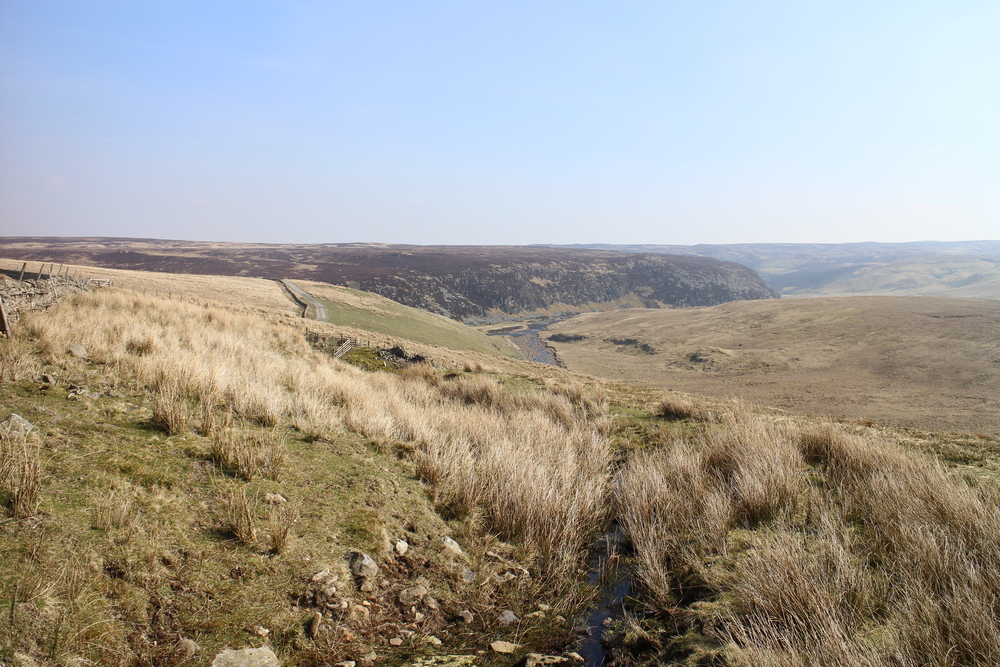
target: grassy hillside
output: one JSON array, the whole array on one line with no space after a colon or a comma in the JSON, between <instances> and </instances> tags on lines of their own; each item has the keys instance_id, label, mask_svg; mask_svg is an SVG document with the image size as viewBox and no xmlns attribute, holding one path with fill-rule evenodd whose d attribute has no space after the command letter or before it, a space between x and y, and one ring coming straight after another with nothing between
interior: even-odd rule
<instances>
[{"instance_id":1,"label":"grassy hillside","mask_svg":"<svg viewBox=\"0 0 1000 667\"><path fill-rule=\"evenodd\" d=\"M553 333L583 337L572 343L549 339L567 368L615 380L627 380L721 396L735 396L800 413L875 420L930 429L1000 433L1000 304L993 301L932 298L852 297L795 299L732 303L710 308L675 310L634 310L577 316L549 328Z\"/></svg>"},{"instance_id":2,"label":"grassy hillside","mask_svg":"<svg viewBox=\"0 0 1000 667\"><path fill-rule=\"evenodd\" d=\"M0 521L0 598L6 612L0 622L0 656L18 651L62 664L86 659L100 664L175 663L179 638L194 639L208 658L224 646L271 645L287 664L314 664L377 655L393 664L433 650L485 650L488 643L502 639L527 647L569 634L568 620L584 592L573 576L605 514L611 448L602 428L606 406L577 387L564 390L523 382L513 391L491 377L439 372L421 365L402 375L361 371L309 348L299 328L278 317L109 289L75 296L51 311L25 316L14 340L0 340L0 391L4 412L22 415L36 426L29 434L0 434L0 494L8 515ZM354 577L347 564L356 549L379 561L378 576ZM511 607L520 617L539 611L538 601L548 609L508 628L495 627L500 612ZM463 552L452 551L444 537L456 538ZM77 344L87 348L82 357L68 353Z\"/></svg>"},{"instance_id":3,"label":"grassy hillside","mask_svg":"<svg viewBox=\"0 0 1000 667\"><path fill-rule=\"evenodd\" d=\"M504 338L487 336L478 330L442 316L406 306L372 293L321 283L294 280L295 284L321 302L326 310L326 322L335 325L342 325L430 345L446 347L456 350L478 352L489 355L523 358L522 354Z\"/></svg>"},{"instance_id":4,"label":"grassy hillside","mask_svg":"<svg viewBox=\"0 0 1000 667\"><path fill-rule=\"evenodd\" d=\"M362 371L308 347L300 320L272 311L110 289L75 295L55 308L24 317L13 340L0 340L0 422L13 412L35 424L29 433L0 427L0 660L17 664L208 665L222 647L270 646L284 665L430 665L434 655L461 655L467 665L510 665L536 651L563 655L580 647L578 627L592 622L616 665L847 666L997 665L1000 661L1000 445L998 437L905 430L870 422L845 424L646 386L608 383L512 359L434 348L449 369L414 364L398 373ZM789 322L827 347L859 354L877 336L863 305L847 299L804 313L789 299L790 311L735 311L718 320L715 309L678 312L700 318L701 334L777 343ZM924 343L933 332L955 348L959 329L916 329L903 310L934 321L965 318L971 341L990 312L936 300L934 309L874 304L890 331ZM606 623L587 615L587 604L624 582L632 587ZM623 337L606 356L645 359L651 343ZM611 539L596 585L588 585L588 565L605 532ZM703 348L686 363L726 365L730 355ZM858 339L837 340L861 325Z\"/></svg>"}]
</instances>

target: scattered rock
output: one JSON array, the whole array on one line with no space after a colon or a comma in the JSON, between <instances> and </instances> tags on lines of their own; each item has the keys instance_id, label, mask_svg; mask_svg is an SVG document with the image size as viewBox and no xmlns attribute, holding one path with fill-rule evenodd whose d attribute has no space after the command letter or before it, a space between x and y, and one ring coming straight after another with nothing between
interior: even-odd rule
<instances>
[{"instance_id":1,"label":"scattered rock","mask_svg":"<svg viewBox=\"0 0 1000 667\"><path fill-rule=\"evenodd\" d=\"M446 536L443 539L444 546L446 550L454 555L458 556L462 556L464 552L463 551L458 543L450 537Z\"/></svg>"},{"instance_id":2,"label":"scattered rock","mask_svg":"<svg viewBox=\"0 0 1000 667\"><path fill-rule=\"evenodd\" d=\"M0 436L10 439L16 438L25 437L34 429L34 425L19 415L11 413L0 422Z\"/></svg>"},{"instance_id":3,"label":"scattered rock","mask_svg":"<svg viewBox=\"0 0 1000 667\"><path fill-rule=\"evenodd\" d=\"M178 659L182 661L191 659L201 650L198 644L192 640L187 638L182 638L177 641L176 654Z\"/></svg>"},{"instance_id":4,"label":"scattered rock","mask_svg":"<svg viewBox=\"0 0 1000 667\"><path fill-rule=\"evenodd\" d=\"M39 663L31 656L22 652L15 652L13 655L13 664L17 667L39 667Z\"/></svg>"},{"instance_id":5,"label":"scattered rock","mask_svg":"<svg viewBox=\"0 0 1000 667\"><path fill-rule=\"evenodd\" d=\"M403 555L409 550L409 545L406 541L401 539L397 539L394 544L394 549L398 555Z\"/></svg>"},{"instance_id":6,"label":"scattered rock","mask_svg":"<svg viewBox=\"0 0 1000 667\"><path fill-rule=\"evenodd\" d=\"M570 662L570 658L561 656L547 655L531 653L526 656L524 663L524 667L540 667L546 665L561 665Z\"/></svg>"},{"instance_id":7,"label":"scattered rock","mask_svg":"<svg viewBox=\"0 0 1000 667\"><path fill-rule=\"evenodd\" d=\"M475 660L475 656L467 655L449 655L445 656L420 656L412 657L407 664L411 667L472 667L476 664Z\"/></svg>"},{"instance_id":8,"label":"scattered rock","mask_svg":"<svg viewBox=\"0 0 1000 667\"><path fill-rule=\"evenodd\" d=\"M40 378L41 381L46 384L55 385L57 382L56 378L52 375L47 373L41 375Z\"/></svg>"},{"instance_id":9,"label":"scattered rock","mask_svg":"<svg viewBox=\"0 0 1000 667\"><path fill-rule=\"evenodd\" d=\"M279 505L283 504L287 502L287 498L281 494L273 493L264 493L264 502L274 505Z\"/></svg>"},{"instance_id":10,"label":"scattered rock","mask_svg":"<svg viewBox=\"0 0 1000 667\"><path fill-rule=\"evenodd\" d=\"M415 623L419 623L424 621L426 617L423 613L419 612L415 612L414 615L414 621Z\"/></svg>"},{"instance_id":11,"label":"scattered rock","mask_svg":"<svg viewBox=\"0 0 1000 667\"><path fill-rule=\"evenodd\" d=\"M420 584L404 589L399 592L398 598L400 603L405 607L409 607L419 603L429 594L427 588Z\"/></svg>"},{"instance_id":12,"label":"scattered rock","mask_svg":"<svg viewBox=\"0 0 1000 667\"><path fill-rule=\"evenodd\" d=\"M531 613L526 614L526 618L536 619L537 618L545 618L545 611L539 610Z\"/></svg>"},{"instance_id":13,"label":"scattered rock","mask_svg":"<svg viewBox=\"0 0 1000 667\"><path fill-rule=\"evenodd\" d=\"M315 611L309 623L308 631L310 638L315 640L319 635L322 630L323 624L323 618L322 614Z\"/></svg>"},{"instance_id":14,"label":"scattered rock","mask_svg":"<svg viewBox=\"0 0 1000 667\"><path fill-rule=\"evenodd\" d=\"M427 608L432 611L437 611L440 607L438 601L434 598L428 595L424 600L424 604Z\"/></svg>"},{"instance_id":15,"label":"scattered rock","mask_svg":"<svg viewBox=\"0 0 1000 667\"><path fill-rule=\"evenodd\" d=\"M464 609L457 614L462 620L465 624L471 624L474 620L474 615L469 609Z\"/></svg>"},{"instance_id":16,"label":"scattered rock","mask_svg":"<svg viewBox=\"0 0 1000 667\"><path fill-rule=\"evenodd\" d=\"M389 644L393 646L401 646L404 642L403 638L398 637L394 637L389 639Z\"/></svg>"},{"instance_id":17,"label":"scattered rock","mask_svg":"<svg viewBox=\"0 0 1000 667\"><path fill-rule=\"evenodd\" d=\"M250 648L239 650L225 650L218 654L211 663L212 667L281 667L277 658L269 647L262 647L258 648Z\"/></svg>"},{"instance_id":18,"label":"scattered rock","mask_svg":"<svg viewBox=\"0 0 1000 667\"><path fill-rule=\"evenodd\" d=\"M520 619L510 610L504 610L500 615L498 620L501 626L507 626L518 621Z\"/></svg>"},{"instance_id":19,"label":"scattered rock","mask_svg":"<svg viewBox=\"0 0 1000 667\"><path fill-rule=\"evenodd\" d=\"M81 359L85 359L88 357L88 353L85 347L79 344L74 344L68 347L69 354L73 356Z\"/></svg>"},{"instance_id":20,"label":"scattered rock","mask_svg":"<svg viewBox=\"0 0 1000 667\"><path fill-rule=\"evenodd\" d=\"M443 643L440 639L432 635L428 635L430 636L425 637L421 640L423 644L424 643L429 644L435 646L439 646Z\"/></svg>"},{"instance_id":21,"label":"scattered rock","mask_svg":"<svg viewBox=\"0 0 1000 667\"><path fill-rule=\"evenodd\" d=\"M490 644L490 648L496 653L509 654L514 652L519 646L519 645L504 641L496 641Z\"/></svg>"},{"instance_id":22,"label":"scattered rock","mask_svg":"<svg viewBox=\"0 0 1000 667\"><path fill-rule=\"evenodd\" d=\"M565 655L575 662L579 662L581 663L585 661L585 660L579 653L575 652L570 652Z\"/></svg>"},{"instance_id":23,"label":"scattered rock","mask_svg":"<svg viewBox=\"0 0 1000 667\"><path fill-rule=\"evenodd\" d=\"M462 573L462 578L464 582L469 583L473 583L476 578L476 573L472 570L468 568L465 568Z\"/></svg>"},{"instance_id":24,"label":"scattered rock","mask_svg":"<svg viewBox=\"0 0 1000 667\"><path fill-rule=\"evenodd\" d=\"M335 663L334 667L356 667L356 662L354 661L345 661L341 662Z\"/></svg>"},{"instance_id":25,"label":"scattered rock","mask_svg":"<svg viewBox=\"0 0 1000 667\"><path fill-rule=\"evenodd\" d=\"M115 389L112 389L105 392L105 396L112 398L124 398L125 396L123 393Z\"/></svg>"},{"instance_id":26,"label":"scattered rock","mask_svg":"<svg viewBox=\"0 0 1000 667\"><path fill-rule=\"evenodd\" d=\"M262 626L256 626L251 632L256 635L263 638L268 636L270 634L270 630Z\"/></svg>"},{"instance_id":27,"label":"scattered rock","mask_svg":"<svg viewBox=\"0 0 1000 667\"><path fill-rule=\"evenodd\" d=\"M372 580L378 575L378 565L370 556L360 551L353 551L348 554L349 567L353 575L358 578Z\"/></svg>"}]
</instances>

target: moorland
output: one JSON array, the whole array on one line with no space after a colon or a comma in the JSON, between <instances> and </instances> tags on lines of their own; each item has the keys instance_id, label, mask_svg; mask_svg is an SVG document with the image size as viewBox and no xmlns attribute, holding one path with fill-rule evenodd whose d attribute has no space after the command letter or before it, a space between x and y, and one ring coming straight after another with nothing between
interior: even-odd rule
<instances>
[{"instance_id":1,"label":"moorland","mask_svg":"<svg viewBox=\"0 0 1000 667\"><path fill-rule=\"evenodd\" d=\"M345 286L381 295L403 304L474 324L537 316L634 306L656 307L710 305L738 299L776 298L777 294L753 271L740 264L709 258L518 246L414 246L357 243L304 245L217 243L131 239L15 238L0 238L0 254L6 258L162 272L300 279Z\"/></svg>"},{"instance_id":2,"label":"moorland","mask_svg":"<svg viewBox=\"0 0 1000 667\"><path fill-rule=\"evenodd\" d=\"M692 309L639 309L581 314L553 327L566 368L529 363L496 348L475 349L476 329L452 330L358 290L297 282L348 319L338 324L308 320L276 281L230 276L213 289L214 277L118 270L111 288L81 288L55 307L21 314L13 336L0 345L0 503L0 658L18 664L208 664L225 648L267 647L283 665L514 665L544 653L551 664L607 659L621 665L996 665L1000 659L1000 437L947 417L971 418L947 358L983 411L992 411L997 313L990 301L791 299L742 302ZM883 383L915 390L942 407L936 420L927 404L894 404L912 423L880 410L874 391L849 419L825 417L821 402L770 407L764 394L743 401L709 395L713 376L752 386L747 378L802 371L818 374L786 400L807 402L809 387L843 385L841 397L858 388L847 380L875 364ZM386 364L368 349L336 359L311 344L306 331L365 335L374 348L401 347L419 355L418 363ZM610 376L611 360L676 365L625 383ZM625 581L629 591L603 624L588 611ZM587 371L587 348L610 361Z\"/></svg>"},{"instance_id":3,"label":"moorland","mask_svg":"<svg viewBox=\"0 0 1000 667\"><path fill-rule=\"evenodd\" d=\"M712 257L745 265L757 271L770 286L787 296L846 295L943 296L1000 300L1000 241L985 240L964 242L854 243L824 244L789 243L706 244L690 246L637 244L631 245L602 244L567 246L629 252Z\"/></svg>"},{"instance_id":4,"label":"moorland","mask_svg":"<svg viewBox=\"0 0 1000 667\"><path fill-rule=\"evenodd\" d=\"M1000 303L991 300L903 297L789 298L764 302L735 302L703 309L633 310L579 315L550 327L549 342L567 368L601 377L746 400L799 413L850 419L868 419L918 428L1000 434Z\"/></svg>"}]
</instances>

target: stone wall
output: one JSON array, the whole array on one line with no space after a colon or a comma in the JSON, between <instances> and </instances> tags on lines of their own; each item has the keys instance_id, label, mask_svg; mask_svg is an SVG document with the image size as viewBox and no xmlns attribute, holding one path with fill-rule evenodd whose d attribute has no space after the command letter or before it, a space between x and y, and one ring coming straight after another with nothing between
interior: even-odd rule
<instances>
[{"instance_id":1,"label":"stone wall","mask_svg":"<svg viewBox=\"0 0 1000 667\"><path fill-rule=\"evenodd\" d=\"M8 326L13 330L24 313L34 310L45 310L56 304L68 294L90 290L90 283L65 277L53 277L18 281L5 275L0 275L0 294L6 314Z\"/></svg>"}]
</instances>

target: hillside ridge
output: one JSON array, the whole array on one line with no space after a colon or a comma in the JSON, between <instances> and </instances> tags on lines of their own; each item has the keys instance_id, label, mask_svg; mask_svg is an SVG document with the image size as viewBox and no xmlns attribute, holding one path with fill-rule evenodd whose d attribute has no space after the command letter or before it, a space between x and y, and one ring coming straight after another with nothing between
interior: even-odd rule
<instances>
[{"instance_id":1,"label":"hillside ridge","mask_svg":"<svg viewBox=\"0 0 1000 667\"><path fill-rule=\"evenodd\" d=\"M335 284L378 294L398 302L473 324L491 323L531 315L598 310L613 307L672 307L705 306L737 300L777 298L777 294L749 267L718 259L525 246L421 246L378 244L287 244L283 245L118 239L55 239L22 237L0 239L0 255L18 260L84 263L123 269L298 279Z\"/></svg>"}]
</instances>

